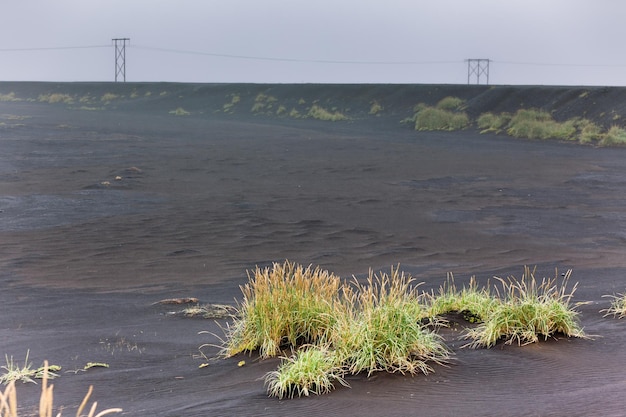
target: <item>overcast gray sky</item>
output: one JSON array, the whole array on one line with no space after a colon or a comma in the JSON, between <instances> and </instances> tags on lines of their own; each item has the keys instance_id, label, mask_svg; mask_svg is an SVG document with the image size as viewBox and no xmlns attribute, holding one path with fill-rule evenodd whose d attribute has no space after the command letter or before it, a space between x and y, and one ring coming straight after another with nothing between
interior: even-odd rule
<instances>
[{"instance_id":1,"label":"overcast gray sky","mask_svg":"<svg viewBox=\"0 0 626 417\"><path fill-rule=\"evenodd\" d=\"M467 58L490 58L490 84L617 85L626 85L626 1L619 0L208 0L0 0L3 19L0 28L0 81L112 81L115 75L113 38L131 38L126 50L126 81L300 83L467 83Z\"/></svg>"}]
</instances>

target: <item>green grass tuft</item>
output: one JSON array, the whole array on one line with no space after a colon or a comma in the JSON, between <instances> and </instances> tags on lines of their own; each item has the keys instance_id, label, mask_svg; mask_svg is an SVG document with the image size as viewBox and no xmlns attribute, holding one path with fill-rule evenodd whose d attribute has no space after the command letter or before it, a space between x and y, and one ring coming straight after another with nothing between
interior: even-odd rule
<instances>
[{"instance_id":1,"label":"green grass tuft","mask_svg":"<svg viewBox=\"0 0 626 417\"><path fill-rule=\"evenodd\" d=\"M106 93L102 95L100 99L103 102L109 102L117 99L121 97L120 96L116 94L112 93Z\"/></svg>"},{"instance_id":2,"label":"green grass tuft","mask_svg":"<svg viewBox=\"0 0 626 417\"><path fill-rule=\"evenodd\" d=\"M553 120L552 116L547 112L535 109L519 109L513 116L508 124L507 133L513 137L533 139L561 139L568 140L574 138L577 130L573 120L560 123Z\"/></svg>"},{"instance_id":3,"label":"green grass tuft","mask_svg":"<svg viewBox=\"0 0 626 417\"><path fill-rule=\"evenodd\" d=\"M622 146L626 145L626 130L620 127L616 126L612 126L602 137L598 144L601 146Z\"/></svg>"},{"instance_id":4,"label":"green grass tuft","mask_svg":"<svg viewBox=\"0 0 626 417\"><path fill-rule=\"evenodd\" d=\"M190 112L186 111L184 108L180 107L179 107L174 110L170 111L169 110L169 114L176 116L185 116L190 115Z\"/></svg>"},{"instance_id":5,"label":"green grass tuft","mask_svg":"<svg viewBox=\"0 0 626 417\"><path fill-rule=\"evenodd\" d=\"M322 107L317 105L313 105L308 111L307 116L318 120L329 121L340 121L349 120L349 117L342 113L338 111L330 111Z\"/></svg>"},{"instance_id":6,"label":"green grass tuft","mask_svg":"<svg viewBox=\"0 0 626 417\"><path fill-rule=\"evenodd\" d=\"M540 335L545 339L552 337L556 334L562 334L569 337L585 337L584 333L577 320L578 313L569 305L576 288L576 284L568 293L566 289L571 273L571 269L565 274L561 284L557 283L556 272L554 278L544 278L539 284L535 278L534 271L526 267L520 281L511 276L506 280L495 277L501 284L501 292L498 291L498 303L491 308L483 322L477 327L467 331L466 338L473 340L466 346L473 347L490 347L496 344L499 340L504 339L506 344L516 343L520 345L538 342Z\"/></svg>"},{"instance_id":7,"label":"green grass tuft","mask_svg":"<svg viewBox=\"0 0 626 417\"><path fill-rule=\"evenodd\" d=\"M268 395L277 397L281 399L287 397L292 398L296 396L308 396L312 394L321 395L329 392L334 389L334 384L337 382L345 386L349 386L343 377L344 371L338 363L337 354L326 347L309 346L288 358L283 358L283 361L276 371L271 371L265 375L265 379Z\"/></svg>"},{"instance_id":8,"label":"green grass tuft","mask_svg":"<svg viewBox=\"0 0 626 417\"><path fill-rule=\"evenodd\" d=\"M229 356L246 351L252 351L258 348L262 358L279 355L281 346L294 346L319 343L327 339L330 330L335 324L338 315L340 279L326 270L298 265L287 261L262 269L257 267L248 283L241 288L244 297L239 309L239 316L228 330L228 341L224 353Z\"/></svg>"},{"instance_id":9,"label":"green grass tuft","mask_svg":"<svg viewBox=\"0 0 626 417\"><path fill-rule=\"evenodd\" d=\"M369 113L371 115L379 115L384 109L384 107L377 101L375 100L371 102Z\"/></svg>"},{"instance_id":10,"label":"green grass tuft","mask_svg":"<svg viewBox=\"0 0 626 417\"><path fill-rule=\"evenodd\" d=\"M428 317L433 318L452 312L461 313L464 318L471 323L482 322L490 313L497 302L491 295L488 287L479 288L475 277L471 278L468 286L458 290L455 284L453 275L449 272L446 282L439 289L438 295L433 292L426 294L428 301Z\"/></svg>"},{"instance_id":11,"label":"green grass tuft","mask_svg":"<svg viewBox=\"0 0 626 417\"><path fill-rule=\"evenodd\" d=\"M6 94L0 93L0 102L8 102L21 101L21 99L17 98L14 92L10 92Z\"/></svg>"},{"instance_id":12,"label":"green grass tuft","mask_svg":"<svg viewBox=\"0 0 626 417\"><path fill-rule=\"evenodd\" d=\"M601 311L605 317L611 315L620 319L626 316L626 293L622 294L612 295L606 295L602 297L611 297L611 306L607 309Z\"/></svg>"},{"instance_id":13,"label":"green grass tuft","mask_svg":"<svg viewBox=\"0 0 626 417\"><path fill-rule=\"evenodd\" d=\"M345 288L345 297L350 306L349 314L339 318L332 344L339 354L340 360L350 374L365 372L369 375L376 371L399 372L403 374L429 373L433 370L429 363L445 363L448 359L448 351L441 338L421 324L420 319L425 313L415 289L412 285L413 279L392 268L391 275L381 273L379 277L371 272L365 285L354 283L352 288Z\"/></svg>"},{"instance_id":14,"label":"green grass tuft","mask_svg":"<svg viewBox=\"0 0 626 417\"><path fill-rule=\"evenodd\" d=\"M455 97L449 96L442 99L437 103L436 108L441 110L452 111L452 112L459 111L463 109L465 105L465 100Z\"/></svg>"},{"instance_id":15,"label":"green grass tuft","mask_svg":"<svg viewBox=\"0 0 626 417\"><path fill-rule=\"evenodd\" d=\"M458 113L433 107L425 107L418 111L414 117L415 119L415 130L423 131L446 130L450 131L464 129L469 125L469 118L466 113Z\"/></svg>"},{"instance_id":16,"label":"green grass tuft","mask_svg":"<svg viewBox=\"0 0 626 417\"><path fill-rule=\"evenodd\" d=\"M60 103L70 104L74 102L74 98L68 94L55 93L51 94L43 94L39 95L37 101L51 104Z\"/></svg>"},{"instance_id":17,"label":"green grass tuft","mask_svg":"<svg viewBox=\"0 0 626 417\"><path fill-rule=\"evenodd\" d=\"M508 125L510 121L512 116L507 113L496 114L489 112L480 115L477 120L477 126L481 129L481 133L486 133L490 132L499 133Z\"/></svg>"}]
</instances>

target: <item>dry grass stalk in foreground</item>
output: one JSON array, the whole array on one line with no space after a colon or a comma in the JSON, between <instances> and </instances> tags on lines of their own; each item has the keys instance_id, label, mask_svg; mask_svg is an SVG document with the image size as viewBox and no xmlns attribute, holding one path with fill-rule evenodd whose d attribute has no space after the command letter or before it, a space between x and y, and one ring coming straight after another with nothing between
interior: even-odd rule
<instances>
[{"instance_id":1,"label":"dry grass stalk in foreground","mask_svg":"<svg viewBox=\"0 0 626 417\"><path fill-rule=\"evenodd\" d=\"M604 317L611 315L620 319L626 316L626 293L622 294L612 295L606 295L602 296L612 298L611 302L611 306L607 309L601 310L602 313L605 313Z\"/></svg>"},{"instance_id":2,"label":"dry grass stalk in foreground","mask_svg":"<svg viewBox=\"0 0 626 417\"><path fill-rule=\"evenodd\" d=\"M465 346L474 347L491 347L499 340L503 338L507 344L517 343L521 345L537 342L540 335L546 339L559 333L569 337L586 337L577 320L578 313L569 305L577 284L568 293L566 289L572 270L567 270L560 286L557 282L557 272L554 278L543 278L539 284L534 275L535 271L526 267L520 281L511 276L506 280L496 277L502 285L502 293L498 293L498 302L490 311L484 321L478 327L468 330L466 337L473 341Z\"/></svg>"},{"instance_id":3,"label":"dry grass stalk in foreground","mask_svg":"<svg viewBox=\"0 0 626 417\"><path fill-rule=\"evenodd\" d=\"M36 369L32 368L32 363L29 362L29 351L28 349L23 366L20 366L14 361L12 356L5 355L6 365L1 367L6 371L0 376L0 383L5 384L5 385L12 381L18 381L35 383L35 379L41 379L45 376L52 379L58 376L54 371L61 370L60 366L52 365L45 367L41 367Z\"/></svg>"},{"instance_id":4,"label":"dry grass stalk in foreground","mask_svg":"<svg viewBox=\"0 0 626 417\"><path fill-rule=\"evenodd\" d=\"M48 386L48 362L44 362L44 371L42 379L42 388L39 405L39 417L52 417L53 409L53 385ZM7 386L4 393L0 392L0 417L17 417L17 399L14 379ZM96 414L97 402L94 402L89 412L88 417L101 417L108 414L123 412L121 408L112 408L104 410ZM76 416L81 417L83 411L93 390L91 385L89 390L79 407ZM55 417L61 417L60 411Z\"/></svg>"}]
</instances>

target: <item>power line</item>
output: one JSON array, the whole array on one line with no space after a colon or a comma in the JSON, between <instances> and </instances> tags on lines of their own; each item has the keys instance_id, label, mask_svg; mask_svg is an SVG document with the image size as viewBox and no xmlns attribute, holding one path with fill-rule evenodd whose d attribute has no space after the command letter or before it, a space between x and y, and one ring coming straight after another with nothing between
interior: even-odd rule
<instances>
[{"instance_id":1,"label":"power line","mask_svg":"<svg viewBox=\"0 0 626 417\"><path fill-rule=\"evenodd\" d=\"M311 63L336 64L378 65L425 65L448 64L457 64L464 61L375 61L334 60L312 59L301 59L295 58L273 57L253 56L245 55L225 54L208 52L194 51L175 49L155 47L136 45L132 45L132 49L139 49L181 54L207 56L226 58L237 59L288 62Z\"/></svg>"},{"instance_id":2,"label":"power line","mask_svg":"<svg viewBox=\"0 0 626 417\"><path fill-rule=\"evenodd\" d=\"M422 61L374 61L315 59L310 59L279 57L260 56L231 54L187 50L171 48L152 47L145 45L128 45L130 48L161 52L216 57L223 58L268 61L310 63L332 64L373 65L436 65L459 64L467 60L444 60ZM594 64L584 63L565 63L524 61L490 60L490 62L505 65L532 66L561 67L585 67L596 68L600 67L611 68L625 68L626 64L606 64L598 63ZM109 44L107 45L80 45L41 47L0 48L0 52L22 52L45 51L63 50L86 49L109 48L113 45Z\"/></svg>"},{"instance_id":3,"label":"power line","mask_svg":"<svg viewBox=\"0 0 626 417\"><path fill-rule=\"evenodd\" d=\"M83 49L104 48L108 48L112 45L88 45L86 46L69 46L47 47L41 47L19 48L0 48L0 52L22 52L34 51L57 50Z\"/></svg>"},{"instance_id":4,"label":"power line","mask_svg":"<svg viewBox=\"0 0 626 417\"><path fill-rule=\"evenodd\" d=\"M561 63L539 62L532 62L510 61L501 61L491 60L491 62L502 64L512 65L529 66L541 66L564 67L582 67L580 68L589 67L598 67L617 68L621 68L626 67L626 64L595 64Z\"/></svg>"}]
</instances>

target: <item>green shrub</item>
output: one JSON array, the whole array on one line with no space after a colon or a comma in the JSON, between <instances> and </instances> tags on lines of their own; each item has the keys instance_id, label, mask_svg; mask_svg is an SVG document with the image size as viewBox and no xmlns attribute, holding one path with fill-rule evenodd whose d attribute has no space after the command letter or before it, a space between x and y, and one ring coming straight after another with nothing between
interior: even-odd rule
<instances>
[{"instance_id":1,"label":"green shrub","mask_svg":"<svg viewBox=\"0 0 626 417\"><path fill-rule=\"evenodd\" d=\"M425 131L442 130L458 130L466 128L469 124L469 118L466 113L457 113L432 107L426 107L419 111L415 116L415 130Z\"/></svg>"}]
</instances>

